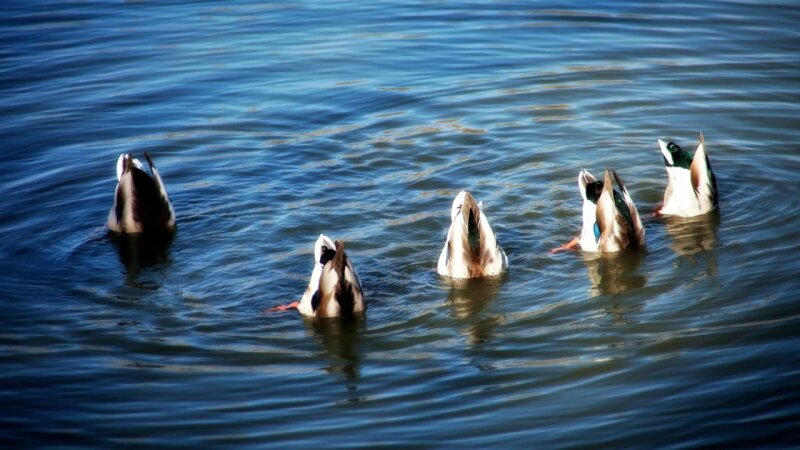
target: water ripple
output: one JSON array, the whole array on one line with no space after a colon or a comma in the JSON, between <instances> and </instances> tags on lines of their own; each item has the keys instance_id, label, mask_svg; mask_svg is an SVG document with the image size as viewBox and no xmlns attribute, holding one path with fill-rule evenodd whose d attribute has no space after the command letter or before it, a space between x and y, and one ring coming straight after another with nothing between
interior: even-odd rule
<instances>
[{"instance_id":1,"label":"water ripple","mask_svg":"<svg viewBox=\"0 0 800 450\"><path fill-rule=\"evenodd\" d=\"M220 446L438 446L627 447L759 445L797 446L791 425L800 401L789 387L799 372L796 245L800 238L792 219L798 210L797 49L799 14L791 3L736 2L591 4L560 2L541 9L524 3L256 3L245 0L218 5L150 3L10 3L0 21L0 81L5 170L0 173L0 290L4 309L0 342L5 404L3 439L15 444L101 447ZM606 166L618 169L641 212L649 240L646 254L605 257L547 252L580 232L581 202L575 177L582 167L599 174ZM153 154L177 211L179 229L171 240L155 243L110 237L103 226L113 199L118 154ZM370 303L365 320L351 324L305 321L293 313L267 313L265 309L300 298L313 265L313 242L320 232L345 241ZM470 189L482 203L512 266L499 278L461 283L441 278L433 270L446 235L452 199L460 189ZM656 138L693 146L703 131L720 190L720 211L692 220L653 218L667 181Z\"/></svg>"}]
</instances>

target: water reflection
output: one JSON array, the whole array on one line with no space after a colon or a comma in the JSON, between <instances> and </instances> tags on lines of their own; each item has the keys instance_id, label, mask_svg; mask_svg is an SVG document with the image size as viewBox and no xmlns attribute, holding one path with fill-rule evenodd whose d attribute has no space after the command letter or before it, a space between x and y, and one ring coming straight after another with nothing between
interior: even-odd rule
<instances>
[{"instance_id":1,"label":"water reflection","mask_svg":"<svg viewBox=\"0 0 800 450\"><path fill-rule=\"evenodd\" d=\"M462 319L468 318L477 314L483 310L491 301L495 297L503 282L504 276L475 279L471 279L459 280L455 279L449 280L450 291L448 295L447 301L452 307L456 317Z\"/></svg>"},{"instance_id":2,"label":"water reflection","mask_svg":"<svg viewBox=\"0 0 800 450\"><path fill-rule=\"evenodd\" d=\"M328 373L333 375L340 374L344 376L349 391L354 391L358 388L355 383L359 377L360 371L361 356L358 348L361 334L364 328L364 320L357 318L350 320L341 320L337 318L329 319L305 319L308 333L316 339L321 345L328 362L324 369Z\"/></svg>"},{"instance_id":3,"label":"water reflection","mask_svg":"<svg viewBox=\"0 0 800 450\"><path fill-rule=\"evenodd\" d=\"M721 221L719 211L715 210L711 213L699 217L691 218L665 217L665 227L672 240L670 246L680 258L679 263L687 263L692 266L700 266L705 268L698 273L699 278L716 274L718 267L715 249L718 240L717 233L718 227Z\"/></svg>"},{"instance_id":4,"label":"water reflection","mask_svg":"<svg viewBox=\"0 0 800 450\"><path fill-rule=\"evenodd\" d=\"M618 294L633 289L644 287L647 281L647 277L637 272L638 267L644 258L645 252L630 252L607 254L592 254L584 253L584 260L587 266L589 278L592 282L592 286L589 291L593 297L609 294Z\"/></svg>"},{"instance_id":5,"label":"water reflection","mask_svg":"<svg viewBox=\"0 0 800 450\"><path fill-rule=\"evenodd\" d=\"M717 229L720 223L720 216L717 209L714 212L694 218L664 217L666 229L673 241L670 247L678 254L682 256L689 256L699 252L713 249L717 241Z\"/></svg>"},{"instance_id":6,"label":"water reflection","mask_svg":"<svg viewBox=\"0 0 800 450\"><path fill-rule=\"evenodd\" d=\"M160 283L140 279L143 269L150 268L169 261L169 248L174 235L120 235L109 233L110 240L116 249L121 263L125 269L127 284L133 287L149 289L158 289Z\"/></svg>"},{"instance_id":7,"label":"water reflection","mask_svg":"<svg viewBox=\"0 0 800 450\"><path fill-rule=\"evenodd\" d=\"M451 305L455 317L467 322L464 333L470 346L474 348L479 348L495 337L495 328L503 322L500 315L482 315L483 310L488 306L497 294L506 276L479 279L455 280L450 281L450 291L446 302Z\"/></svg>"},{"instance_id":8,"label":"water reflection","mask_svg":"<svg viewBox=\"0 0 800 450\"><path fill-rule=\"evenodd\" d=\"M637 323L638 321L631 318L631 314L639 311L643 309L644 305L643 303L638 303L628 304L626 301L626 297L617 297L615 301L604 308L604 316L609 320L611 325L624 325Z\"/></svg>"}]
</instances>

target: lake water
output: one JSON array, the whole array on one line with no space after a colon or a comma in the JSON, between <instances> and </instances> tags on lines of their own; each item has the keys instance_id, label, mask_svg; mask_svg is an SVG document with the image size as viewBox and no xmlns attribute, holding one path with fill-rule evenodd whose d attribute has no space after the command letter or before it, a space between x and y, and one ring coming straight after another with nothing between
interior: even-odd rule
<instances>
[{"instance_id":1,"label":"lake water","mask_svg":"<svg viewBox=\"0 0 800 450\"><path fill-rule=\"evenodd\" d=\"M98 447L467 447L712 447L800 444L800 234L797 222L800 191L800 9L796 2L705 1L662 4L646 2L247 2L10 2L5 2L0 15L0 133L3 159L0 174L0 402L0 441L12 448L48 445ZM577 175L583 167L600 176L605 167L617 168L642 213L647 233L648 253L607 258L548 251L578 234L581 222ZM141 156L150 151L166 182L177 213L178 230L171 242L156 247L111 238L103 226L114 197L116 156L126 151ZM300 298L311 270L313 244L320 231L345 241L368 300L367 316L358 324L305 322L296 312L266 313L265 309ZM453 283L433 271L449 222L451 200L460 189L471 189L486 211L510 260L510 270L498 279ZM693 150L703 131L720 190L720 213L694 221L657 219L650 214L662 197L667 178L656 139L672 139Z\"/></svg>"}]
</instances>

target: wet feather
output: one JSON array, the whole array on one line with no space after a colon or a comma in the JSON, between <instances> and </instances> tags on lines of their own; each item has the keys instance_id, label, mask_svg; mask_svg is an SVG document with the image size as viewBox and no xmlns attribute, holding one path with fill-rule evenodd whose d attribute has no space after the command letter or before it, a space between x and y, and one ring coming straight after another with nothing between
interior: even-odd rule
<instances>
[{"instance_id":1,"label":"wet feather","mask_svg":"<svg viewBox=\"0 0 800 450\"><path fill-rule=\"evenodd\" d=\"M461 191L454 200L451 210L451 222L446 241L441 252L437 266L437 273L455 278L474 278L498 275L508 267L507 256L500 246L480 203L476 202L474 198L469 192Z\"/></svg>"}]
</instances>

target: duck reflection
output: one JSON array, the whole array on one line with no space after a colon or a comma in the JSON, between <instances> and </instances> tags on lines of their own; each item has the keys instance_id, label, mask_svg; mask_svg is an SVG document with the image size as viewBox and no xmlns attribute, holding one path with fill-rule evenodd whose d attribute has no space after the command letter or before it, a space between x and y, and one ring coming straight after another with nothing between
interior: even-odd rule
<instances>
[{"instance_id":1,"label":"duck reflection","mask_svg":"<svg viewBox=\"0 0 800 450\"><path fill-rule=\"evenodd\" d=\"M717 229L720 222L720 216L718 210L713 211L715 212L706 215L692 218L664 217L665 225L668 233L673 240L673 242L670 246L675 252L682 256L689 256L704 251L713 249L717 241Z\"/></svg>"},{"instance_id":2,"label":"duck reflection","mask_svg":"<svg viewBox=\"0 0 800 450\"><path fill-rule=\"evenodd\" d=\"M451 280L451 289L448 295L447 301L451 306L455 317L466 322L465 335L469 344L474 348L479 348L494 337L496 327L502 323L502 318L498 315L486 315L481 314L497 294L506 276L490 278Z\"/></svg>"},{"instance_id":3,"label":"duck reflection","mask_svg":"<svg viewBox=\"0 0 800 450\"><path fill-rule=\"evenodd\" d=\"M118 252L121 264L124 266L126 274L126 283L131 286L148 288L147 282L143 285L139 278L143 270L169 261L169 248L173 238L172 234L157 235L141 234L130 234L124 235L109 233L110 240Z\"/></svg>"},{"instance_id":4,"label":"duck reflection","mask_svg":"<svg viewBox=\"0 0 800 450\"><path fill-rule=\"evenodd\" d=\"M716 274L718 267L716 255L714 250L718 242L717 231L720 221L720 211L716 210L708 214L691 218L665 217L665 227L672 240L670 247L675 253L681 257L681 261L694 266L705 266L705 269L701 271L700 276L710 276Z\"/></svg>"},{"instance_id":5,"label":"duck reflection","mask_svg":"<svg viewBox=\"0 0 800 450\"><path fill-rule=\"evenodd\" d=\"M306 323L309 334L313 335L321 345L329 361L324 370L330 374L342 374L347 382L351 382L357 380L359 376L361 356L358 349L361 334L364 328L364 320L357 317L352 320L342 320L338 318L320 319L307 319ZM356 387L354 383L347 383L348 390L355 391Z\"/></svg>"},{"instance_id":6,"label":"duck reflection","mask_svg":"<svg viewBox=\"0 0 800 450\"><path fill-rule=\"evenodd\" d=\"M593 297L609 294L618 294L633 289L644 287L647 281L647 277L636 272L644 257L644 252L636 252L628 252L593 254L584 253L584 260L588 269L588 273L592 286L589 291Z\"/></svg>"}]
</instances>

